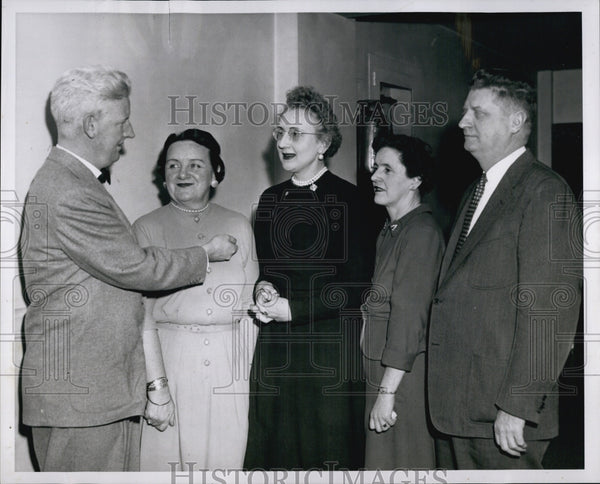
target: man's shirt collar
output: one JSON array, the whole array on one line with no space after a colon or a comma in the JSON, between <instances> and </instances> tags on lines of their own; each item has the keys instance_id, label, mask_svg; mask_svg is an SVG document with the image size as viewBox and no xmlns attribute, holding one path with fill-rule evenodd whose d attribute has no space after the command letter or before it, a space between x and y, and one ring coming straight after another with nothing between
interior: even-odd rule
<instances>
[{"instance_id":1,"label":"man's shirt collar","mask_svg":"<svg viewBox=\"0 0 600 484\"><path fill-rule=\"evenodd\" d=\"M78 160L91 171L97 179L99 175L100 177L101 172L98 168L80 156L66 148L58 144L56 144L56 148L60 149L64 151L72 156Z\"/></svg>"}]
</instances>

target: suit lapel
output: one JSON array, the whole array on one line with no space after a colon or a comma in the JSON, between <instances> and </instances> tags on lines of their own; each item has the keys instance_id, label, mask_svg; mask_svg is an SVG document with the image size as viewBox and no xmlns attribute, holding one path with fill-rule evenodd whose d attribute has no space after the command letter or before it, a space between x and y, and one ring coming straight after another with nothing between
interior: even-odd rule
<instances>
[{"instance_id":1,"label":"suit lapel","mask_svg":"<svg viewBox=\"0 0 600 484\"><path fill-rule=\"evenodd\" d=\"M500 218L503 213L511 204L515 186L519 184L534 159L531 153L527 150L524 154L520 156L504 175L469 234L459 254L454 258L455 248L462 228L462 224L467 208L469 196L466 200L461 211L460 218L454 228L449 241L447 250L443 261L439 287L451 277L454 272L470 254L495 222Z\"/></svg>"},{"instance_id":2,"label":"suit lapel","mask_svg":"<svg viewBox=\"0 0 600 484\"><path fill-rule=\"evenodd\" d=\"M77 179L81 187L83 187L96 191L99 200L103 199L107 200L122 223L126 225L131 235L133 235L133 231L130 222L111 195L96 178L92 172L77 159L60 148L53 147L47 158L58 163L67 168Z\"/></svg>"},{"instance_id":3,"label":"suit lapel","mask_svg":"<svg viewBox=\"0 0 600 484\"><path fill-rule=\"evenodd\" d=\"M440 273L439 282L443 281L445 275L452 261L460 235L468 207L477 183L476 179L466 191L457 211L458 217L456 218L454 226L450 236L442 263Z\"/></svg>"}]
</instances>

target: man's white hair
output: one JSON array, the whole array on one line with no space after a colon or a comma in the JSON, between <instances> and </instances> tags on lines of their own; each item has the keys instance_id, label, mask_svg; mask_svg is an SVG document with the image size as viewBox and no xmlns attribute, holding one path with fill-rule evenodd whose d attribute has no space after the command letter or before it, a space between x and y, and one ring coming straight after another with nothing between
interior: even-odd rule
<instances>
[{"instance_id":1,"label":"man's white hair","mask_svg":"<svg viewBox=\"0 0 600 484\"><path fill-rule=\"evenodd\" d=\"M50 109L56 123L59 135L71 138L75 136L85 116L92 114L99 115L102 109L102 103L107 100L118 100L129 97L131 89L131 83L127 75L120 71L101 66L90 66L70 69L57 80L50 95Z\"/></svg>"}]
</instances>

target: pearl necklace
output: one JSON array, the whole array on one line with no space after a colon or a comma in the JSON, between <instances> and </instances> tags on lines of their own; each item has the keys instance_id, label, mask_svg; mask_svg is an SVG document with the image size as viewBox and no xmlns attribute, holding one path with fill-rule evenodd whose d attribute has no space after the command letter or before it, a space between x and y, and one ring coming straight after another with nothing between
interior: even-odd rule
<instances>
[{"instance_id":1,"label":"pearl necklace","mask_svg":"<svg viewBox=\"0 0 600 484\"><path fill-rule=\"evenodd\" d=\"M327 167L323 167L320 171L316 173L313 177L307 180L299 180L296 178L296 174L292 174L291 180L294 185L300 187L309 186L310 190L314 191L317 189L317 185L315 183L328 169Z\"/></svg>"},{"instance_id":2,"label":"pearl necklace","mask_svg":"<svg viewBox=\"0 0 600 484\"><path fill-rule=\"evenodd\" d=\"M185 213L196 214L195 218L194 216L194 221L197 222L200 220L199 214L203 212L209 207L209 203L206 204L206 206L200 209L187 209L183 207L176 205L172 200L169 204L178 210Z\"/></svg>"}]
</instances>

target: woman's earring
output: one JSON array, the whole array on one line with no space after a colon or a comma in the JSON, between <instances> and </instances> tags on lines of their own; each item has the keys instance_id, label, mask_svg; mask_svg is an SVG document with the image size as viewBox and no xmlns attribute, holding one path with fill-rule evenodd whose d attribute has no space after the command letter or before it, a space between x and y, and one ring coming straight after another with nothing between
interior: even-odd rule
<instances>
[{"instance_id":1,"label":"woman's earring","mask_svg":"<svg viewBox=\"0 0 600 484\"><path fill-rule=\"evenodd\" d=\"M324 155L321 153L318 154L318 159L319 161L323 161L324 159Z\"/></svg>"},{"instance_id":2,"label":"woman's earring","mask_svg":"<svg viewBox=\"0 0 600 484\"><path fill-rule=\"evenodd\" d=\"M166 181L164 181L162 185L163 185L164 188L168 187L167 186Z\"/></svg>"},{"instance_id":3,"label":"woman's earring","mask_svg":"<svg viewBox=\"0 0 600 484\"><path fill-rule=\"evenodd\" d=\"M218 182L216 180L212 180L210 184L212 186L210 187L216 188L218 186Z\"/></svg>"}]
</instances>

